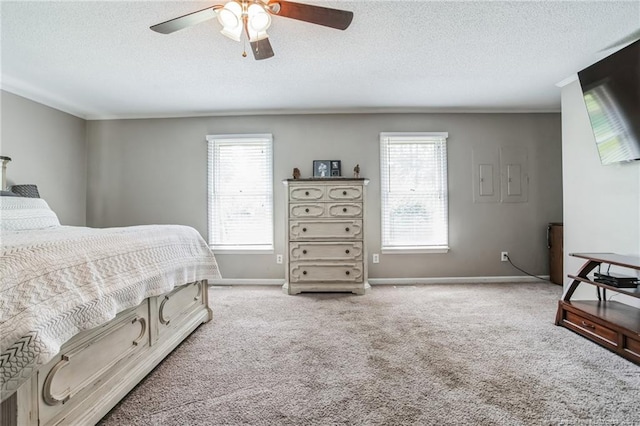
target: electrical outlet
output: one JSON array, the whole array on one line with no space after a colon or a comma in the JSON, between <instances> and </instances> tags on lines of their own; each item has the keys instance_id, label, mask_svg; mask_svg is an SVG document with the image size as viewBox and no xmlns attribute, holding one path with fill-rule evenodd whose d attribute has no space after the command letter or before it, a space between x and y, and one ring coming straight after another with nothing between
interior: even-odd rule
<instances>
[{"instance_id":1,"label":"electrical outlet","mask_svg":"<svg viewBox=\"0 0 640 426\"><path fill-rule=\"evenodd\" d=\"M502 252L501 253L501 261L503 262L507 262L508 260L508 252L504 251Z\"/></svg>"},{"instance_id":2,"label":"electrical outlet","mask_svg":"<svg viewBox=\"0 0 640 426\"><path fill-rule=\"evenodd\" d=\"M283 255L279 254L276 257L276 263L278 264L282 264L283 262Z\"/></svg>"},{"instance_id":3,"label":"electrical outlet","mask_svg":"<svg viewBox=\"0 0 640 426\"><path fill-rule=\"evenodd\" d=\"M378 264L379 262L379 254L375 253L372 256L372 260L374 264Z\"/></svg>"}]
</instances>

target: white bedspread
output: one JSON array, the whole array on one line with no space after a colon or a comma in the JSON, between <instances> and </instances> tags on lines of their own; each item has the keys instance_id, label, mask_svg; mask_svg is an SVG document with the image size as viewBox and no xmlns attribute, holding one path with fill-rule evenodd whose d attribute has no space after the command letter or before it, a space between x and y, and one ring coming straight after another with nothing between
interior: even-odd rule
<instances>
[{"instance_id":1,"label":"white bedspread","mask_svg":"<svg viewBox=\"0 0 640 426\"><path fill-rule=\"evenodd\" d=\"M0 263L0 400L6 399L40 366L52 359L59 351L62 344L81 331L90 329L110 321L117 313L140 304L145 298L165 293L180 285L200 280L219 278L218 266L212 253L205 242L194 228L174 225L150 225L121 228L99 229L63 226L33 231L5 231L0 234L2 250Z\"/></svg>"}]
</instances>

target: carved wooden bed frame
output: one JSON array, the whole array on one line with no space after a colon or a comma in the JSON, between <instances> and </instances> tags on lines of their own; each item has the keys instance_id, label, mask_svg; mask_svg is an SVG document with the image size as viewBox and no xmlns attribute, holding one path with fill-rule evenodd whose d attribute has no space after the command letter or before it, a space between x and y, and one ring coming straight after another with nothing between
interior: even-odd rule
<instances>
[{"instance_id":1,"label":"carved wooden bed frame","mask_svg":"<svg viewBox=\"0 0 640 426\"><path fill-rule=\"evenodd\" d=\"M4 426L82 424L95 424L176 347L200 325L212 320L212 312L208 305L207 281L203 280L177 287L169 293L145 299L140 305L120 313L110 322L91 330L80 333L64 344L56 357L41 368L10 397L0 405L0 424Z\"/></svg>"}]
</instances>

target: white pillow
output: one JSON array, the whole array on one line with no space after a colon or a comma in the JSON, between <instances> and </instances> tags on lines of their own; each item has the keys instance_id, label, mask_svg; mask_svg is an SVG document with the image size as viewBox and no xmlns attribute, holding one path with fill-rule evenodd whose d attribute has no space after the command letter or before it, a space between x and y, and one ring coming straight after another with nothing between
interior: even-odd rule
<instances>
[{"instance_id":1,"label":"white pillow","mask_svg":"<svg viewBox=\"0 0 640 426\"><path fill-rule=\"evenodd\" d=\"M60 226L59 220L57 216L50 208L44 199L36 198L12 197L0 197L0 229L3 231L16 231L25 230L42 229Z\"/></svg>"}]
</instances>

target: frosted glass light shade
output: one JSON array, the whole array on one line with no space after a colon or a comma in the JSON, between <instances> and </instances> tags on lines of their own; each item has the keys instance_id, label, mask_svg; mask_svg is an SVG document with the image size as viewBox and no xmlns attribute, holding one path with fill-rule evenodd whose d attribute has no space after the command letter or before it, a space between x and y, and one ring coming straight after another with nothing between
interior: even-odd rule
<instances>
[{"instance_id":1,"label":"frosted glass light shade","mask_svg":"<svg viewBox=\"0 0 640 426\"><path fill-rule=\"evenodd\" d=\"M242 6L238 3L234 1L229 1L218 13L218 19L223 27L221 33L226 36L239 42L242 31Z\"/></svg>"},{"instance_id":2,"label":"frosted glass light shade","mask_svg":"<svg viewBox=\"0 0 640 426\"><path fill-rule=\"evenodd\" d=\"M258 33L263 32L267 30L271 23L271 17L260 4L255 4L250 5L247 11L250 29Z\"/></svg>"},{"instance_id":3,"label":"frosted glass light shade","mask_svg":"<svg viewBox=\"0 0 640 426\"><path fill-rule=\"evenodd\" d=\"M238 2L232 1L225 4L223 8L219 10L218 15L218 19L223 27L235 27L241 24L242 7Z\"/></svg>"},{"instance_id":4,"label":"frosted glass light shade","mask_svg":"<svg viewBox=\"0 0 640 426\"><path fill-rule=\"evenodd\" d=\"M229 10L223 7L218 13L218 19L223 27L233 27L238 26L239 20L235 14Z\"/></svg>"}]
</instances>

